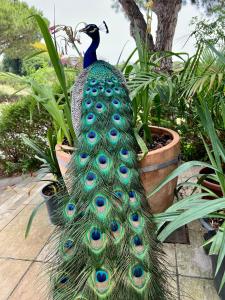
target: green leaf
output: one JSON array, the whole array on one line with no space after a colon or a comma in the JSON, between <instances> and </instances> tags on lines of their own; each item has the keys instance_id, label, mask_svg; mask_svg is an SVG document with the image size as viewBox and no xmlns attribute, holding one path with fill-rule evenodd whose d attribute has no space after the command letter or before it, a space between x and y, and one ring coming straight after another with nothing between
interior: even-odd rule
<instances>
[{"instance_id":1,"label":"green leaf","mask_svg":"<svg viewBox=\"0 0 225 300\"><path fill-rule=\"evenodd\" d=\"M142 156L141 159L143 159L146 155L148 153L148 149L144 141L140 136L138 133L137 129L134 129L134 134L138 144L140 147L142 152Z\"/></svg>"},{"instance_id":2,"label":"green leaf","mask_svg":"<svg viewBox=\"0 0 225 300\"><path fill-rule=\"evenodd\" d=\"M36 206L33 210L28 222L25 233L25 238L27 238L29 234L33 221L33 220L36 215L38 211L41 207L46 201L45 200L43 201Z\"/></svg>"},{"instance_id":3,"label":"green leaf","mask_svg":"<svg viewBox=\"0 0 225 300\"><path fill-rule=\"evenodd\" d=\"M211 247L210 248L209 255L218 255L218 254L220 250L223 238L223 232L218 231L214 237L213 235Z\"/></svg>"},{"instance_id":4,"label":"green leaf","mask_svg":"<svg viewBox=\"0 0 225 300\"><path fill-rule=\"evenodd\" d=\"M34 14L36 15L30 16L34 18L35 18L38 24L43 36L48 52L50 58L59 82L64 93L66 101L69 103L68 99L67 90L66 80L64 70L59 58L59 56L52 39L45 21L44 20L40 15Z\"/></svg>"},{"instance_id":5,"label":"green leaf","mask_svg":"<svg viewBox=\"0 0 225 300\"><path fill-rule=\"evenodd\" d=\"M34 53L30 55L25 57L24 60L25 61L26 61L41 54L44 53L46 53L46 50L41 50L39 51Z\"/></svg>"},{"instance_id":6,"label":"green leaf","mask_svg":"<svg viewBox=\"0 0 225 300\"><path fill-rule=\"evenodd\" d=\"M217 261L216 272L215 270L215 275L217 274L220 268L222 263L225 256L225 232L224 228L220 228L219 227L219 232L222 229L223 229L222 236L221 246L220 249ZM225 223L225 222L224 222L223 227Z\"/></svg>"},{"instance_id":7,"label":"green leaf","mask_svg":"<svg viewBox=\"0 0 225 300\"><path fill-rule=\"evenodd\" d=\"M44 151L42 151L42 149L30 139L23 135L22 134L22 139L24 143L30 147L36 152L38 156L46 161L48 160L48 158Z\"/></svg>"},{"instance_id":8,"label":"green leaf","mask_svg":"<svg viewBox=\"0 0 225 300\"><path fill-rule=\"evenodd\" d=\"M224 285L225 281L225 272L224 272L221 282L219 289L219 293L220 293Z\"/></svg>"},{"instance_id":9,"label":"green leaf","mask_svg":"<svg viewBox=\"0 0 225 300\"><path fill-rule=\"evenodd\" d=\"M196 166L203 167L207 167L219 172L222 174L216 167L214 167L211 165L210 164L199 161L192 161L184 163L169 174L154 190L147 194L147 196L148 198L155 194L157 192L164 186L169 182L178 176L183 174L186 171L192 167L198 167Z\"/></svg>"},{"instance_id":10,"label":"green leaf","mask_svg":"<svg viewBox=\"0 0 225 300\"><path fill-rule=\"evenodd\" d=\"M164 241L169 235L177 229L193 221L206 216L208 214L215 211L224 209L225 207L225 198L218 198L220 199L212 200L203 200L201 204L195 206L187 210L182 213L173 221L169 224L166 227L158 236L159 241Z\"/></svg>"}]
</instances>

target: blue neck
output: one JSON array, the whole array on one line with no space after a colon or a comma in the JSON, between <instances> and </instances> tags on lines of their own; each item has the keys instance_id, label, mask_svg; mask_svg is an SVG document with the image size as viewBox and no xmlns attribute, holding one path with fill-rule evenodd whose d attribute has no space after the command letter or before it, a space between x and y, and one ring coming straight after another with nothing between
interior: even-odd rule
<instances>
[{"instance_id":1,"label":"blue neck","mask_svg":"<svg viewBox=\"0 0 225 300\"><path fill-rule=\"evenodd\" d=\"M94 38L93 37L92 42L90 46L85 53L84 56L83 68L87 68L88 67L92 64L97 61L97 58L96 51L98 47L100 42L100 38L99 34Z\"/></svg>"}]
</instances>

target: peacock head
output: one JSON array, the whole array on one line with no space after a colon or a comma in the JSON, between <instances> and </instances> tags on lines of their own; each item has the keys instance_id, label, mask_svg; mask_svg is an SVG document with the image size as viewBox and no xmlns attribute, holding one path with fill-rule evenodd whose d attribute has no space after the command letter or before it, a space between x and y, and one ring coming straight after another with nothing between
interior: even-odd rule
<instances>
[{"instance_id":1,"label":"peacock head","mask_svg":"<svg viewBox=\"0 0 225 300\"><path fill-rule=\"evenodd\" d=\"M98 26L94 24L89 24L87 25L82 29L78 31L86 33L90 38L94 39L99 36L99 31L102 30L100 31L105 31L106 33L110 32L108 31L108 27L104 20L103 23L103 24L98 27Z\"/></svg>"},{"instance_id":2,"label":"peacock head","mask_svg":"<svg viewBox=\"0 0 225 300\"><path fill-rule=\"evenodd\" d=\"M86 28L81 29L80 32L83 32L87 34L87 35L93 39L99 35L99 29L97 25L93 24L89 24L84 27Z\"/></svg>"}]
</instances>

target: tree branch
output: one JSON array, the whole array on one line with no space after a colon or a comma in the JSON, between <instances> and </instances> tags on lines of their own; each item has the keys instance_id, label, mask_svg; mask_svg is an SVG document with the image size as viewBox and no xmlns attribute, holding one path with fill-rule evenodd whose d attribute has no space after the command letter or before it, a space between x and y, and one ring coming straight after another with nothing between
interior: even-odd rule
<instances>
[{"instance_id":1,"label":"tree branch","mask_svg":"<svg viewBox=\"0 0 225 300\"><path fill-rule=\"evenodd\" d=\"M155 49L155 47L152 35L147 32L147 25L143 15L134 0L119 0L119 2L123 8L130 21L130 32L132 37L136 40L136 30L137 30L144 45L147 41L147 45L148 49L153 50Z\"/></svg>"}]
</instances>

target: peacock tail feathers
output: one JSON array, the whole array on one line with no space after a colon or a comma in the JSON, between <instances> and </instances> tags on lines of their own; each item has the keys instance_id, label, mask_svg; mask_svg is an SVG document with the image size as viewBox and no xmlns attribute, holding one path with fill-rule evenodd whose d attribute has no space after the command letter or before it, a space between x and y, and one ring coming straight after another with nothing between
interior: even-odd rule
<instances>
[{"instance_id":1,"label":"peacock tail feathers","mask_svg":"<svg viewBox=\"0 0 225 300\"><path fill-rule=\"evenodd\" d=\"M144 299L165 300L172 299L167 289L166 272L160 262L163 258L163 254L155 239L154 232L154 226L140 179L137 163L136 152L137 147L133 132L132 111L130 100L124 81L120 73L110 65L102 61L96 61L80 76L78 85L82 84L82 94L74 95L72 112L77 133L79 132L77 148L73 155L66 179L68 191L59 193L58 199L60 206L58 213L63 219L63 224L54 237L58 240L58 249L50 270L51 276L53 300L68 300L83 299L92 300L103 299L118 300L126 299L133 300ZM80 87L75 85L76 92L81 91ZM80 108L75 101L77 96L80 103Z\"/></svg>"}]
</instances>

